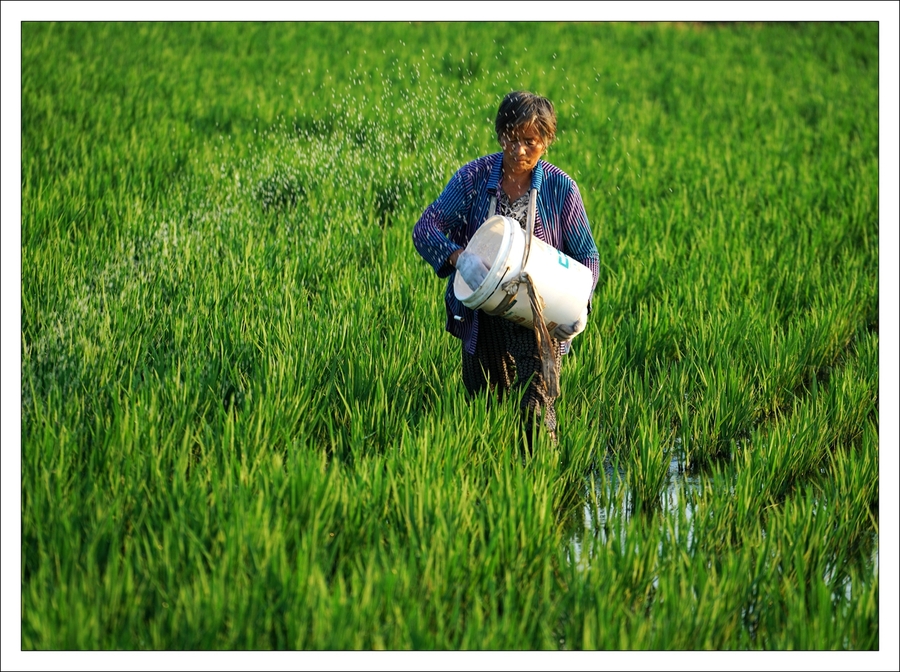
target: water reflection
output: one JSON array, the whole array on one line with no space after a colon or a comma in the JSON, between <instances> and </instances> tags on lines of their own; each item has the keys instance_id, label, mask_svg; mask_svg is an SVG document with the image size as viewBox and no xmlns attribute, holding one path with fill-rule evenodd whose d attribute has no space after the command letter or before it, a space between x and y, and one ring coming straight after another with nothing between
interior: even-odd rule
<instances>
[{"instance_id":1,"label":"water reflection","mask_svg":"<svg viewBox=\"0 0 900 672\"><path fill-rule=\"evenodd\" d=\"M591 482L586 488L586 495L583 507L573 512L567 526L570 536L569 561L584 569L590 564L592 546L606 546L613 535L622 544L625 539L625 526L630 516L634 514L635 504L631 489L628 485L626 471L614 456L608 456L604 461L603 468L592 475ZM678 443L672 450L664 488L661 494L660 505L663 514L673 516L674 533L681 538L682 532L679 526L687 524L688 528L685 532L688 545L692 544L693 534L694 495L702 491L702 476L685 470L686 458ZM615 522L618 526L618 530L610 530L609 525Z\"/></svg>"},{"instance_id":2,"label":"water reflection","mask_svg":"<svg viewBox=\"0 0 900 672\"><path fill-rule=\"evenodd\" d=\"M614 456L607 456L601 469L592 474L585 489L584 504L572 511L566 525L568 537L567 560L581 569L587 569L590 565L594 552L607 547L611 543L619 544L624 551L627 523L635 513L635 504L625 469ZM708 484L708 475L686 471L686 458L677 442L672 451L665 484L660 496L660 513L668 519L671 538L689 549L693 547L696 505ZM877 577L879 570L879 550L878 535L875 531L871 536L869 550L864 553L864 573ZM852 598L852 576L846 575L835 583L832 597L835 603L842 601L849 603ZM836 564L826 571L825 581L830 584L838 568ZM744 617L752 621L752 605Z\"/></svg>"}]
</instances>

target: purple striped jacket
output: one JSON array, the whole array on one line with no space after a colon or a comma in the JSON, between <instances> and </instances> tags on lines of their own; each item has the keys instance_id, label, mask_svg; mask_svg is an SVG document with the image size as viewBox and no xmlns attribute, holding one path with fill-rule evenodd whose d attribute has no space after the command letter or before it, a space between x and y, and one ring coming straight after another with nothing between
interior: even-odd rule
<instances>
[{"instance_id":1,"label":"purple striped jacket","mask_svg":"<svg viewBox=\"0 0 900 672\"><path fill-rule=\"evenodd\" d=\"M499 195L502 160L502 153L496 153L471 161L456 172L437 200L427 208L412 230L413 242L420 255L432 266L439 277L449 277L445 294L446 314L446 330L462 340L467 352L474 355L478 332L479 311L473 311L456 299L453 288L455 269L447 262L453 251L465 247L472 235L487 218L491 195ZM591 270L595 288L599 273L599 256L577 185L568 175L550 163L540 160L533 171L531 187L538 189L535 236L583 264Z\"/></svg>"}]
</instances>

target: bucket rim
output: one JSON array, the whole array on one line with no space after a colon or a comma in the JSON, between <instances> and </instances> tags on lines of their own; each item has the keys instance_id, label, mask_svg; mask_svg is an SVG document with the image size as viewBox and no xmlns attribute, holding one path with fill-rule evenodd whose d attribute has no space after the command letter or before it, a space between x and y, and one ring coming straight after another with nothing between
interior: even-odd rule
<instances>
[{"instance_id":1,"label":"bucket rim","mask_svg":"<svg viewBox=\"0 0 900 672\"><path fill-rule=\"evenodd\" d=\"M476 311L489 300L498 289L510 267L507 263L514 236L514 232L521 229L518 222L506 216L497 214L484 221L469 241L470 244L480 232L493 225L496 220L502 221L504 226L501 241L490 270L480 285L473 292L457 272L454 283L454 291L456 298L469 308ZM471 292L465 296L460 296L459 287Z\"/></svg>"}]
</instances>

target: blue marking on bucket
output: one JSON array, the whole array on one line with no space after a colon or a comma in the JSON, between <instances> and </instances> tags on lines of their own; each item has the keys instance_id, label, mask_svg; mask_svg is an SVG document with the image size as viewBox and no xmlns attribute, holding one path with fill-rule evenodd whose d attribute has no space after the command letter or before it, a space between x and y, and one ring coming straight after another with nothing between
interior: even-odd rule
<instances>
[{"instance_id":1,"label":"blue marking on bucket","mask_svg":"<svg viewBox=\"0 0 900 672\"><path fill-rule=\"evenodd\" d=\"M561 251L557 250L558 254L558 261L561 266L568 268L569 264L568 257L564 254Z\"/></svg>"}]
</instances>

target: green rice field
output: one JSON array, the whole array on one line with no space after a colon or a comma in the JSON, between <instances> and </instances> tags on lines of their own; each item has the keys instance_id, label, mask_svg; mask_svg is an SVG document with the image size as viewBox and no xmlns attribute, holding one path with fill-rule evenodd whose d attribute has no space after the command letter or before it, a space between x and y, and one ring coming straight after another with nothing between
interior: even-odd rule
<instances>
[{"instance_id":1,"label":"green rice field","mask_svg":"<svg viewBox=\"0 0 900 672\"><path fill-rule=\"evenodd\" d=\"M21 24L20 473L19 623L21 651L734 651L879 652L897 644L879 615L897 600L881 587L880 456L879 118L879 24L869 23L294 23L28 22ZM516 403L466 405L458 341L443 331L443 284L412 247L411 227L461 164L498 149L492 123L503 94L520 87L546 95L556 104L560 135L546 158L577 180L600 253L601 269L588 326L562 364L558 447L541 438L533 455L524 455Z\"/></svg>"}]
</instances>

